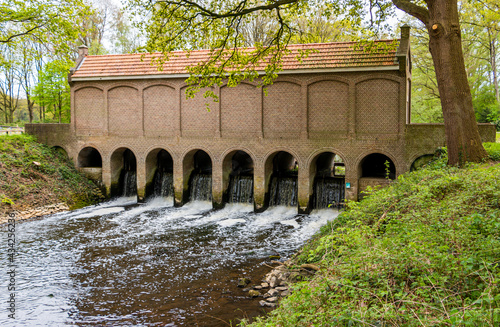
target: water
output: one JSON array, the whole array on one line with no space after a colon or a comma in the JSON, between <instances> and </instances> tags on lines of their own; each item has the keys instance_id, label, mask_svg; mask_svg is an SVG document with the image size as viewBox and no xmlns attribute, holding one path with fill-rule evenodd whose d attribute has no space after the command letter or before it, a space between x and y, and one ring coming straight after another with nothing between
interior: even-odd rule
<instances>
[{"instance_id":1,"label":"water","mask_svg":"<svg viewBox=\"0 0 500 327\"><path fill-rule=\"evenodd\" d=\"M153 185L154 189L153 190L153 194L157 197L173 197L174 194L173 189L173 173L163 172L159 169L157 169L154 176Z\"/></svg>"},{"instance_id":2,"label":"water","mask_svg":"<svg viewBox=\"0 0 500 327\"><path fill-rule=\"evenodd\" d=\"M345 178L322 177L318 177L315 179L314 192L314 203L313 207L319 209L328 208L329 204L335 207L340 207L344 201L345 197Z\"/></svg>"},{"instance_id":3,"label":"water","mask_svg":"<svg viewBox=\"0 0 500 327\"><path fill-rule=\"evenodd\" d=\"M229 184L229 203L253 203L253 186L254 188L253 180L253 176L241 176L231 176Z\"/></svg>"},{"instance_id":4,"label":"water","mask_svg":"<svg viewBox=\"0 0 500 327\"><path fill-rule=\"evenodd\" d=\"M198 173L200 174L193 174L190 181L190 201L212 201L212 179L211 174L204 174Z\"/></svg>"},{"instance_id":5,"label":"water","mask_svg":"<svg viewBox=\"0 0 500 327\"><path fill-rule=\"evenodd\" d=\"M297 196L298 192L297 187L297 176L287 177L279 177L273 176L271 181L270 190L270 197L269 206L278 206L282 205L287 206L297 206Z\"/></svg>"},{"instance_id":6,"label":"water","mask_svg":"<svg viewBox=\"0 0 500 327\"><path fill-rule=\"evenodd\" d=\"M127 170L123 170L121 174L121 184L120 182L122 192L122 196L127 197L133 196L137 194L136 172L135 171Z\"/></svg>"},{"instance_id":7,"label":"water","mask_svg":"<svg viewBox=\"0 0 500 327\"><path fill-rule=\"evenodd\" d=\"M180 208L171 207L172 199L154 199L145 204L135 204L135 197L123 198L97 206L17 223L16 228L17 249L16 264L16 326L122 326L126 325L155 326L227 326L226 322L261 315L264 311L258 304L259 299L250 299L236 286L238 277L249 277L256 283L268 272L269 256L279 253L284 260L293 253L327 221L335 218L338 212L330 210L314 212L310 215L296 215L296 208L276 207L262 213L254 214L250 205L228 204L223 210L212 210L209 202L193 202ZM0 275L0 303L7 303L7 275L4 271ZM0 245L0 261L5 268L7 248L5 228L2 228L2 241ZM0 326L12 326L4 308L0 315Z\"/></svg>"}]
</instances>

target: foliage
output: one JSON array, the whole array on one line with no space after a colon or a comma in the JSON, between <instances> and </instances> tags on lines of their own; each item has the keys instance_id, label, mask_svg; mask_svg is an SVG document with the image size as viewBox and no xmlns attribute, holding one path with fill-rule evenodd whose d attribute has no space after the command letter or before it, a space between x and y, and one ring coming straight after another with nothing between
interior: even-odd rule
<instances>
[{"instance_id":1,"label":"foliage","mask_svg":"<svg viewBox=\"0 0 500 327\"><path fill-rule=\"evenodd\" d=\"M350 202L346 210L334 221L323 227L320 233L307 245L296 259L297 263L312 262L323 268L311 281L295 285L293 294L281 302L280 306L266 318L257 319L253 326L497 326L500 322L500 215L500 164L471 164L462 169L447 166L444 156L424 169L401 175L395 183L374 192L360 202ZM498 155L498 144L486 145L492 157Z\"/></svg>"},{"instance_id":2,"label":"foliage","mask_svg":"<svg viewBox=\"0 0 500 327\"><path fill-rule=\"evenodd\" d=\"M53 203L65 202L72 208L79 207L95 203L103 199L102 194L96 186L76 170L69 159L57 151L37 142L32 136L24 135L14 135L10 136L0 136L0 197L3 203L9 202L17 211Z\"/></svg>"},{"instance_id":3,"label":"foliage","mask_svg":"<svg viewBox=\"0 0 500 327\"><path fill-rule=\"evenodd\" d=\"M44 106L47 112L52 113L53 117L51 118L55 121L68 123L70 120L70 87L67 80L67 74L73 63L67 60L54 60L46 65L39 77L39 82L34 89L35 98L39 105Z\"/></svg>"},{"instance_id":4,"label":"foliage","mask_svg":"<svg viewBox=\"0 0 500 327\"><path fill-rule=\"evenodd\" d=\"M6 44L18 41L18 39L28 37L35 39L40 43L47 44L49 48L56 53L62 53L69 52L69 42L77 38L79 31L75 26L79 26L81 20L86 18L92 12L90 6L86 5L84 0L4 0L0 5L0 43Z\"/></svg>"}]
</instances>

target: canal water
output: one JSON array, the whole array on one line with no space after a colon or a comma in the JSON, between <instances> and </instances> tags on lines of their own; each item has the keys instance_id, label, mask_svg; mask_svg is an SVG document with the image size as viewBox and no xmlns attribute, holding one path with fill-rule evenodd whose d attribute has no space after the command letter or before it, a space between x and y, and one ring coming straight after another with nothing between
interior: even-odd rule
<instances>
[{"instance_id":1,"label":"canal water","mask_svg":"<svg viewBox=\"0 0 500 327\"><path fill-rule=\"evenodd\" d=\"M131 198L121 198L101 205L16 223L17 252L16 263L16 323L7 317L7 234L3 225L0 262L3 268L0 279L0 326L228 326L231 321L234 325L242 318L250 318L266 313L258 304L259 299L250 299L237 285L238 277L249 277L255 285L269 270L270 256L279 255L285 260L328 221L336 218L337 212L332 210L316 211L309 215L297 215L294 207L273 207L262 213L254 214L252 205L230 204L220 210L211 210L211 202L193 202L179 208L173 208L171 199L158 198L142 204L135 203Z\"/></svg>"}]
</instances>

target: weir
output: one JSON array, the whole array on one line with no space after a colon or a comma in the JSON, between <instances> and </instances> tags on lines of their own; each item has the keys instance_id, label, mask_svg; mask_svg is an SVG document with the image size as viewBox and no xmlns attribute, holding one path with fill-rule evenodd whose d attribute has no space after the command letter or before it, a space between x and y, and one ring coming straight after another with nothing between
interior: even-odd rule
<instances>
[{"instance_id":1,"label":"weir","mask_svg":"<svg viewBox=\"0 0 500 327\"><path fill-rule=\"evenodd\" d=\"M119 194L125 197L128 197L137 195L137 175L136 160L135 156L131 150L127 149L123 152L123 167L120 173L119 184Z\"/></svg>"},{"instance_id":2,"label":"weir","mask_svg":"<svg viewBox=\"0 0 500 327\"><path fill-rule=\"evenodd\" d=\"M156 168L153 179L153 190L152 195L155 197L171 197L174 195L173 182L173 161L171 155L165 150L158 151Z\"/></svg>"},{"instance_id":3,"label":"weir","mask_svg":"<svg viewBox=\"0 0 500 327\"><path fill-rule=\"evenodd\" d=\"M210 88L203 88L193 97L186 97L188 72L187 66L195 66L208 59L208 51L177 52L161 69L149 63L157 54L140 54L89 56L86 47L79 48L79 56L69 76L71 91L71 124L25 124L26 133L36 135L39 141L65 150L81 171L102 185L108 195L136 194L141 201L153 195L169 195L173 188L174 205L181 206L194 199L210 200L214 208L224 207L225 203L252 202L257 212L276 205L294 206L299 213L306 213L313 209L342 203L343 199L360 200L368 187L387 184L409 170L418 158L431 156L446 143L444 124L415 124L411 122L411 85L410 26L402 26L400 39L377 40L367 53L364 43L351 42L289 45L290 54L284 57L283 68L272 85L262 88L259 80L245 80L233 87L226 79ZM495 126L491 124L478 124L483 142L495 142ZM294 160L289 167L276 168L274 160L280 152L288 153ZM135 155L135 169L124 169L123 154L126 149ZM165 170L157 156L162 150L171 156L169 169ZM207 91L218 96L219 102L203 96ZM317 165L318 159L328 167L327 175ZM331 155L319 158L324 152L337 155L341 162L333 160ZM194 158L198 152L203 153L205 164ZM297 57L304 52L311 53L298 62Z\"/></svg>"}]
</instances>

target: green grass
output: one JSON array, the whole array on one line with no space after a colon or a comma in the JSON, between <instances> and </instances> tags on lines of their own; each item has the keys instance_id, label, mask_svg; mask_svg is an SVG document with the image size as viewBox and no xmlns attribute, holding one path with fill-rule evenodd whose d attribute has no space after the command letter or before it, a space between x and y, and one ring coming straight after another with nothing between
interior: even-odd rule
<instances>
[{"instance_id":1,"label":"green grass","mask_svg":"<svg viewBox=\"0 0 500 327\"><path fill-rule=\"evenodd\" d=\"M496 132L496 142L499 143L500 143L500 132Z\"/></svg>"},{"instance_id":2,"label":"green grass","mask_svg":"<svg viewBox=\"0 0 500 327\"><path fill-rule=\"evenodd\" d=\"M334 221L326 225L303 249L295 259L296 264L313 263L322 268L311 281L296 284L292 295L282 301L279 307L264 318L260 318L250 326L496 326L500 326L500 163L471 164L461 169L446 166L446 157L423 169L400 176L397 181L388 187L377 190L360 202L350 202L346 210ZM499 153L500 145L494 143L485 145L492 157Z\"/></svg>"},{"instance_id":3,"label":"green grass","mask_svg":"<svg viewBox=\"0 0 500 327\"><path fill-rule=\"evenodd\" d=\"M0 136L0 199L1 205L0 209L5 210L9 208L20 210L57 203L66 202L72 209L98 202L104 197L96 186L75 169L74 165L67 157L45 145L36 142L34 137L27 135L12 135L10 136Z\"/></svg>"}]
</instances>

